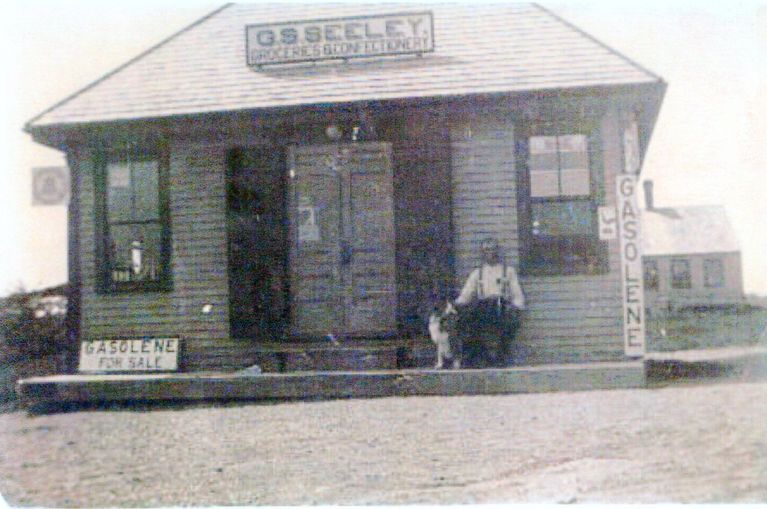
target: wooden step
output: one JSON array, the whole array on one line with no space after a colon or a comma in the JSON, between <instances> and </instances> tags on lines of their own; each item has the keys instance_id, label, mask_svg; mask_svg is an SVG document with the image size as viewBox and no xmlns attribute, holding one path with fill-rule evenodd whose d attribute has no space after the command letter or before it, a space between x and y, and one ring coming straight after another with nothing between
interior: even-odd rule
<instances>
[{"instance_id":1,"label":"wooden step","mask_svg":"<svg viewBox=\"0 0 767 509\"><path fill-rule=\"evenodd\" d=\"M257 365L266 373L279 373L313 371L357 371L403 369L433 366L436 358L436 349L427 339L410 340L354 341L333 344L329 342L291 343L262 343L253 348L253 356Z\"/></svg>"}]
</instances>

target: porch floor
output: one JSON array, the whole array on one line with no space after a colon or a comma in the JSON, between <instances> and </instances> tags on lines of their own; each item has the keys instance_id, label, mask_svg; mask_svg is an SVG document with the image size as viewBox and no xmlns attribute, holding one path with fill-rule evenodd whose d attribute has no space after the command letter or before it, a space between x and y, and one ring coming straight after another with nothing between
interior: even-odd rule
<instances>
[{"instance_id":1,"label":"porch floor","mask_svg":"<svg viewBox=\"0 0 767 509\"><path fill-rule=\"evenodd\" d=\"M644 363L640 361L548 365L487 369L438 370L430 369L408 369L349 371L308 371L284 373L210 373L58 375L25 379L18 382L17 390L22 404L29 408L66 403L230 400L307 400L368 397L478 395L633 388L644 387L646 383Z\"/></svg>"}]
</instances>

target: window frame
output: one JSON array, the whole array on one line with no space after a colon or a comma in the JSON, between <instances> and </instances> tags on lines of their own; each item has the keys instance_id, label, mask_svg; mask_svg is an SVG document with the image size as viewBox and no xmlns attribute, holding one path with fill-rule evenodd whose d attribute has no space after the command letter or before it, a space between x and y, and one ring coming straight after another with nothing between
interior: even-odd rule
<instances>
[{"instance_id":1,"label":"window frame","mask_svg":"<svg viewBox=\"0 0 767 509\"><path fill-rule=\"evenodd\" d=\"M658 262L655 260L645 260L643 263L643 279L644 289L650 291L660 291L660 276Z\"/></svg>"},{"instance_id":2,"label":"window frame","mask_svg":"<svg viewBox=\"0 0 767 509\"><path fill-rule=\"evenodd\" d=\"M671 260L670 266L671 286L672 290L687 290L692 289L692 276L690 260L685 258L676 258ZM686 265L686 276L683 280L687 283L683 285L679 284L675 269L675 265L680 265L682 264Z\"/></svg>"},{"instance_id":3,"label":"window frame","mask_svg":"<svg viewBox=\"0 0 767 509\"><path fill-rule=\"evenodd\" d=\"M707 258L703 260L703 275L704 287L713 289L724 288L725 286L725 266L724 261L720 258ZM718 273L717 284L711 284L711 275L710 268L713 263L718 267Z\"/></svg>"},{"instance_id":4,"label":"window frame","mask_svg":"<svg viewBox=\"0 0 767 509\"><path fill-rule=\"evenodd\" d=\"M96 155L94 176L96 241L97 293L103 294L126 293L142 293L168 291L173 289L171 269L171 234L169 188L169 161L168 152L165 147L151 148L140 148L133 146L126 149L112 149L99 151ZM159 267L157 280L129 281L115 281L112 276L114 265L111 254L110 236L110 225L108 207L108 169L110 163L125 161L129 159L135 161L157 161L158 197L158 215L157 222L160 226ZM140 220L120 222L126 224L146 224L153 221Z\"/></svg>"},{"instance_id":5,"label":"window frame","mask_svg":"<svg viewBox=\"0 0 767 509\"><path fill-rule=\"evenodd\" d=\"M605 274L609 272L608 243L599 239L597 207L605 204L603 156L603 143L600 126L600 118L589 117L567 122L556 122L529 121L517 126L514 133L518 191L517 196L520 262L520 273L524 275L545 276L576 276ZM589 195L582 195L547 197L531 197L530 138L537 136L562 136L582 135L586 136L589 176ZM576 235L533 236L533 205L537 203L585 203L590 205L591 215L589 233ZM568 265L564 257L568 249L572 252L577 252L586 243L590 251L590 259L575 265ZM556 265L550 266L537 255L542 251L555 252L559 254Z\"/></svg>"}]
</instances>

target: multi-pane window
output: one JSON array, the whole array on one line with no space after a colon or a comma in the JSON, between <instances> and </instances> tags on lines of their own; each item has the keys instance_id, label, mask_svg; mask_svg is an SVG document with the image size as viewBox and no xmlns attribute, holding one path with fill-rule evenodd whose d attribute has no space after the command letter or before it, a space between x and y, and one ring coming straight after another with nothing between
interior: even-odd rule
<instances>
[{"instance_id":1,"label":"multi-pane window","mask_svg":"<svg viewBox=\"0 0 767 509\"><path fill-rule=\"evenodd\" d=\"M706 259L703 266L704 280L704 286L708 288L719 288L724 286L724 269L722 259Z\"/></svg>"},{"instance_id":2,"label":"multi-pane window","mask_svg":"<svg viewBox=\"0 0 767 509\"><path fill-rule=\"evenodd\" d=\"M677 259L671 261L671 273L672 279L671 284L674 289L691 289L691 277L689 260L683 259Z\"/></svg>"},{"instance_id":3,"label":"multi-pane window","mask_svg":"<svg viewBox=\"0 0 767 509\"><path fill-rule=\"evenodd\" d=\"M104 229L102 258L104 262L103 280L105 289L148 289L159 288L166 284L168 263L166 202L162 189L163 172L158 158L136 158L125 156L118 159L107 161L103 175L103 223Z\"/></svg>"},{"instance_id":4,"label":"multi-pane window","mask_svg":"<svg viewBox=\"0 0 767 509\"><path fill-rule=\"evenodd\" d=\"M527 154L518 154L526 159L525 182L520 186L523 191L520 196L523 227L526 233L523 253L522 270L529 273L550 274L572 274L597 272L604 269L602 248L599 243L595 223L596 206L593 188L590 139L585 133L569 132L563 133L529 136L525 143Z\"/></svg>"},{"instance_id":5,"label":"multi-pane window","mask_svg":"<svg viewBox=\"0 0 767 509\"><path fill-rule=\"evenodd\" d=\"M558 136L531 136L530 141L530 198L548 198L586 196L590 196L590 175L587 137L583 133Z\"/></svg>"},{"instance_id":6,"label":"multi-pane window","mask_svg":"<svg viewBox=\"0 0 767 509\"><path fill-rule=\"evenodd\" d=\"M644 261L644 288L647 290L659 290L659 275L658 266L656 261Z\"/></svg>"}]
</instances>

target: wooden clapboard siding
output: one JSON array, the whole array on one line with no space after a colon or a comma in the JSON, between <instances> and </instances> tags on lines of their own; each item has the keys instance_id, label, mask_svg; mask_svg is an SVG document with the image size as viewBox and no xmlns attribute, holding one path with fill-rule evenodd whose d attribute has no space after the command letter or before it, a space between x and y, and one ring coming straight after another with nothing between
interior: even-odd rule
<instances>
[{"instance_id":1,"label":"wooden clapboard siding","mask_svg":"<svg viewBox=\"0 0 767 509\"><path fill-rule=\"evenodd\" d=\"M618 243L612 240L608 243L609 273L599 275L553 276L527 276L520 279L527 301L527 308L515 348L515 363L532 363L580 362L586 360L613 360L623 358L621 288ZM461 283L479 262L477 246L482 237L493 236L498 237L507 260L517 267L519 243L516 196L516 172L514 160L513 112L498 111L493 114L454 120L451 132L453 171L453 217L455 232L456 275ZM601 120L601 158L592 165L602 173L597 179L604 205L615 205L615 176L621 166L620 119L617 111L612 110Z\"/></svg>"},{"instance_id":2,"label":"wooden clapboard siding","mask_svg":"<svg viewBox=\"0 0 767 509\"><path fill-rule=\"evenodd\" d=\"M525 291L528 309L520 336L520 348L527 350L527 362L577 362L589 360L616 360L624 357L622 333L622 314L619 246L617 241L608 241L608 273L599 275L557 276L530 276L522 278L522 285ZM601 157L592 163L592 168L598 171L597 181L603 185L603 205L615 206L615 178L622 165L622 157L620 131L620 118L617 111L611 109L601 121L599 131L601 142Z\"/></svg>"},{"instance_id":3,"label":"wooden clapboard siding","mask_svg":"<svg viewBox=\"0 0 767 509\"><path fill-rule=\"evenodd\" d=\"M474 114L449 114L447 110L406 109L387 112L390 118L379 123L379 139L393 143L398 311L400 331L408 334L424 324L425 307L432 304L434 284L455 292L479 261L476 247L484 236L498 237L509 262L518 266L517 177L514 148L514 118L520 118L511 107L493 107ZM189 370L235 368L257 362L257 343L230 338L227 256L225 167L227 151L234 146L235 135L195 136L180 129L170 131L170 193L173 291L164 292L120 294L96 294L96 278L93 162L90 153L75 157L80 189L80 254L83 284L83 338L153 335L174 335L184 339L183 368ZM519 363L623 359L621 289L618 241L608 242L609 273L592 276L528 276L521 279L528 305L517 345ZM615 175L622 165L621 118L616 108L601 121L601 155L598 166L604 169L600 181L604 204L615 205ZM213 304L212 313L204 316L201 311L204 304Z\"/></svg>"},{"instance_id":4,"label":"wooden clapboard siding","mask_svg":"<svg viewBox=\"0 0 767 509\"><path fill-rule=\"evenodd\" d=\"M451 123L452 193L456 274L460 286L472 269L479 264L477 247L482 239L488 236L497 237L508 262L516 266L518 258L518 239L516 221L516 176L513 131L513 123L510 117L504 117L501 111L478 116L454 117Z\"/></svg>"},{"instance_id":5,"label":"wooden clapboard siding","mask_svg":"<svg viewBox=\"0 0 767 509\"><path fill-rule=\"evenodd\" d=\"M170 166L169 171L172 250L171 267L173 286L171 291L118 293L97 293L96 231L94 173L93 155L84 151L78 160L75 174L82 191L78 198L82 212L80 224L81 246L80 254L83 286L82 338L88 339L141 336L177 336L183 340L181 366L190 370L208 368L209 349L212 343L219 343L229 336L228 321L228 291L226 285L226 235L224 226L224 155L221 147L185 144L183 139L174 139L170 145ZM213 305L210 314L202 314L202 308L207 304Z\"/></svg>"}]
</instances>

